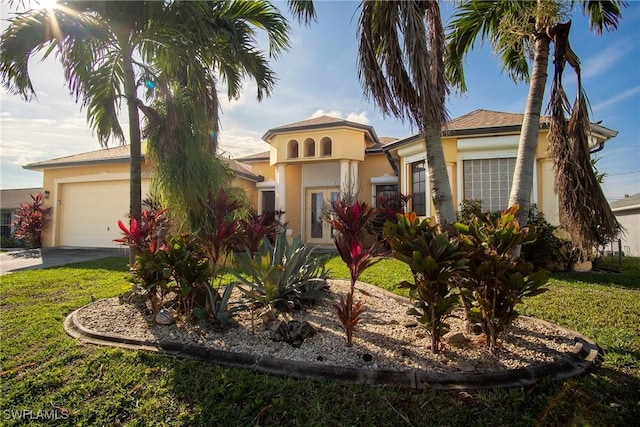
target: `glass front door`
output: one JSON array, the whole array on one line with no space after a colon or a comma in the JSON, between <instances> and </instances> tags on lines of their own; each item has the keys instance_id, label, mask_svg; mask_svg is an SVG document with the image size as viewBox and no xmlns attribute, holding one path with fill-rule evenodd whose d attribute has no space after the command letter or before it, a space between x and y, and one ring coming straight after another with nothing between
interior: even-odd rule
<instances>
[{"instance_id":1,"label":"glass front door","mask_svg":"<svg viewBox=\"0 0 640 427\"><path fill-rule=\"evenodd\" d=\"M338 188L319 188L315 189L307 189L306 194L306 227L307 241L311 243L324 244L329 244L333 243L331 226L325 221L323 221L323 213L328 211L331 202L337 200L340 194Z\"/></svg>"}]
</instances>

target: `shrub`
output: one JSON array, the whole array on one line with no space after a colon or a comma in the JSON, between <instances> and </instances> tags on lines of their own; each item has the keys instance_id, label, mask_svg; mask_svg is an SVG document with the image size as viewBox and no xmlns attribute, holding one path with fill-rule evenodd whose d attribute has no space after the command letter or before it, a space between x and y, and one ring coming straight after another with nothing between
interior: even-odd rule
<instances>
[{"instance_id":1,"label":"shrub","mask_svg":"<svg viewBox=\"0 0 640 427\"><path fill-rule=\"evenodd\" d=\"M440 339L449 329L448 325L444 322L460 301L457 289L453 282L466 268L465 253L459 250L459 241L449 237L448 233L439 233L436 225L431 226L428 218L420 222L414 212L403 215L398 215L395 222L387 221L384 228L384 234L395 258L407 264L411 268L414 283L402 282L399 286L410 289L410 296L416 299L414 306L407 313L417 317L419 322L428 329L432 337L431 352L438 353Z\"/></svg>"},{"instance_id":2,"label":"shrub","mask_svg":"<svg viewBox=\"0 0 640 427\"><path fill-rule=\"evenodd\" d=\"M14 238L5 236L1 236L0 239L0 247L3 248L14 248L19 247L21 246L20 242L15 240Z\"/></svg>"},{"instance_id":3,"label":"shrub","mask_svg":"<svg viewBox=\"0 0 640 427\"><path fill-rule=\"evenodd\" d=\"M257 253L252 257L251 266L251 276L247 278L237 271L233 272L240 282L239 288L252 303L252 312L257 309L260 315L265 317L267 323L276 319L279 312L286 312L300 308L304 304L309 304L318 299L326 296L328 272L324 269L325 259L314 255L314 249L304 244L299 236L294 238L289 245L284 231L276 237L275 245L271 245L270 240L265 237Z\"/></svg>"},{"instance_id":4,"label":"shrub","mask_svg":"<svg viewBox=\"0 0 640 427\"><path fill-rule=\"evenodd\" d=\"M543 270L534 272L533 265L519 258L512 259L512 251L514 247L535 240L535 235L526 228L521 229L515 216L519 206L516 205L503 213L481 214L467 224L458 223L454 226L459 230L461 239L468 252L467 256L470 270L466 280L466 297L480 317L482 328L487 337L487 344L491 351L495 351L498 336L517 316L515 305L522 302L522 298L537 295L546 291L543 285L548 281L548 272Z\"/></svg>"},{"instance_id":5,"label":"shrub","mask_svg":"<svg viewBox=\"0 0 640 427\"><path fill-rule=\"evenodd\" d=\"M559 229L546 221L543 213L539 212L534 204L529 211L527 227L534 232L537 236L536 240L526 245L522 245L521 252L522 259L532 263L535 269L543 269L551 271L572 271L575 265L580 259L580 251L574 247L570 240L561 238Z\"/></svg>"},{"instance_id":6,"label":"shrub","mask_svg":"<svg viewBox=\"0 0 640 427\"><path fill-rule=\"evenodd\" d=\"M16 213L16 217L13 223L15 228L14 237L22 241L25 246L32 248L38 248L42 247L42 234L48 223L48 216L51 211L51 207L44 208L44 199L42 193L38 193L34 195L30 195L32 202L21 204Z\"/></svg>"},{"instance_id":7,"label":"shrub","mask_svg":"<svg viewBox=\"0 0 640 427\"><path fill-rule=\"evenodd\" d=\"M353 297L357 279L366 269L380 260L380 256L384 255L386 251L379 241L375 241L365 249L363 241L370 228L371 224L377 213L376 209L368 207L366 203L355 200L350 204L340 197L332 203L332 212L329 217L329 221L335 231L334 242L341 257L349 269L351 281L350 290L346 297L341 297L340 301L336 306L339 318L346 333L348 347L352 345L352 336L364 310L364 304L359 302L354 305Z\"/></svg>"},{"instance_id":8,"label":"shrub","mask_svg":"<svg viewBox=\"0 0 640 427\"><path fill-rule=\"evenodd\" d=\"M534 265L534 269L543 269L551 271L571 271L576 263L580 260L580 251L574 247L569 238L563 238L561 230L547 222L543 214L537 210L537 206L533 205L530 209L526 227L538 237L534 240L521 247L521 257ZM476 218L485 216L489 212L483 212L480 200L465 200L460 205L460 210L458 214L458 222L469 223Z\"/></svg>"}]
</instances>

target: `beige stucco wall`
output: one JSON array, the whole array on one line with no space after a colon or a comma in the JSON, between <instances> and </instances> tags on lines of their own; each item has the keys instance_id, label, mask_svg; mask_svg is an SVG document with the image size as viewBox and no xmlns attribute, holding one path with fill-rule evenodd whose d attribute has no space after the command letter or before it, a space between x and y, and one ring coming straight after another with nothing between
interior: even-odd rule
<instances>
[{"instance_id":1,"label":"beige stucco wall","mask_svg":"<svg viewBox=\"0 0 640 427\"><path fill-rule=\"evenodd\" d=\"M270 154L271 152L270 164L307 162L330 161L338 159L343 159L363 161L365 149L367 144L364 131L345 127L338 128L330 128L315 130L291 131L275 134L269 140L271 147ZM332 156L326 156L322 155L320 142L327 137L331 139L332 143ZM304 144L307 139L311 139L315 141L315 157L306 157L304 154ZM297 158L288 158L288 145L290 140L296 140L299 146Z\"/></svg>"},{"instance_id":2,"label":"beige stucco wall","mask_svg":"<svg viewBox=\"0 0 640 427\"><path fill-rule=\"evenodd\" d=\"M364 162L358 164L359 183L358 194L358 199L365 202L370 206L372 206L374 202L374 197L371 179L374 177L391 176L395 176L390 164L385 155L381 153L379 154L368 154Z\"/></svg>"}]
</instances>

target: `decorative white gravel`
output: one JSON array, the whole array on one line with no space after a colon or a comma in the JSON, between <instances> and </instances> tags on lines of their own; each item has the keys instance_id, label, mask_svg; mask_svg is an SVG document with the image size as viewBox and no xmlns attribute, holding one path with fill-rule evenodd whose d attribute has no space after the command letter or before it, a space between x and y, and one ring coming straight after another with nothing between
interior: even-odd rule
<instances>
[{"instance_id":1,"label":"decorative white gravel","mask_svg":"<svg viewBox=\"0 0 640 427\"><path fill-rule=\"evenodd\" d=\"M404 370L417 369L436 372L475 371L489 372L531 366L557 360L574 348L574 338L558 328L524 318L518 318L501 337L498 350L492 355L486 347L484 336L466 335L466 345L444 342L440 354L432 355L430 351L431 337L423 327L408 327L404 325L416 319L406 314L409 305L400 302L373 286L358 281L355 301L365 301L366 312L353 338L353 347L347 347L344 332L338 319L334 305L340 295L348 292L350 282L342 280L329 280L332 299L324 300L291 316L296 320L307 321L317 330L317 334L305 340L301 347L295 348L284 342L271 341L271 330L275 329L282 318L265 328L260 321L256 321L255 335L252 331L249 312L241 312L235 319L237 324L223 332L217 332L206 323L192 324L178 320L177 324L166 326L153 324L148 305L116 297L98 301L79 310L76 318L83 327L99 333L109 333L146 341L150 344L172 342L201 346L242 353L308 362L374 369L389 369ZM454 317L447 320L453 333L464 331L462 320ZM365 353L374 357L368 362L362 359Z\"/></svg>"}]
</instances>

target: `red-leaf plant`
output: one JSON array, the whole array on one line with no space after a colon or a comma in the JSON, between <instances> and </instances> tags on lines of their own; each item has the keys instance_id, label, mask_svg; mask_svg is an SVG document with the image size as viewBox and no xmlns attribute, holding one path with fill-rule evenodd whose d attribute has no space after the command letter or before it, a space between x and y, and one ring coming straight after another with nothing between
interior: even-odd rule
<instances>
[{"instance_id":1,"label":"red-leaf plant","mask_svg":"<svg viewBox=\"0 0 640 427\"><path fill-rule=\"evenodd\" d=\"M332 211L329 221L335 231L334 242L341 257L349 269L351 281L350 292L345 296L341 297L340 301L336 306L339 318L346 333L347 346L352 346L352 336L358 323L362 320L362 315L365 309L363 302L357 302L354 306L354 297L355 283L364 270L379 261L381 256L385 254L385 250L378 241L374 241L370 246L365 247L363 240L367 232L369 232L371 223L377 214L376 209L368 207L364 202L356 201L352 204L346 203L341 197L332 202Z\"/></svg>"},{"instance_id":2,"label":"red-leaf plant","mask_svg":"<svg viewBox=\"0 0 640 427\"><path fill-rule=\"evenodd\" d=\"M34 195L30 194L32 202L21 204L17 210L15 219L13 223L15 228L14 235L17 239L22 239L29 246L33 248L40 248L42 245L42 234L48 222L48 216L52 208L50 207L44 208L44 199L42 193L38 193Z\"/></svg>"},{"instance_id":3,"label":"red-leaf plant","mask_svg":"<svg viewBox=\"0 0 640 427\"><path fill-rule=\"evenodd\" d=\"M134 261L130 268L134 283L142 288L135 288L148 297L151 303L154 317L160 308L170 279L170 271L162 256L162 252L166 251L165 234L168 228L168 219L164 214L167 209L146 209L142 211L140 223L133 217L128 228L120 219L117 224L125 236L119 239L114 239L114 242L130 247L134 255Z\"/></svg>"},{"instance_id":4,"label":"red-leaf plant","mask_svg":"<svg viewBox=\"0 0 640 427\"><path fill-rule=\"evenodd\" d=\"M133 217L128 228L120 219L117 224L124 234L122 238L118 239L114 239L114 242L129 246L137 256L147 249L154 253L161 247L164 242L164 234L166 233L168 221L164 214L168 209L158 209L146 210L142 211L140 223Z\"/></svg>"},{"instance_id":5,"label":"red-leaf plant","mask_svg":"<svg viewBox=\"0 0 640 427\"><path fill-rule=\"evenodd\" d=\"M204 209L204 220L198 232L199 236L205 244L205 250L209 259L212 271L212 277L216 277L218 268L224 257L228 254L239 248L243 239L243 234L241 231L240 221L234 217L237 210L243 206L241 201L230 198L222 188L216 195L211 190L206 200L199 199L199 203Z\"/></svg>"}]
</instances>

